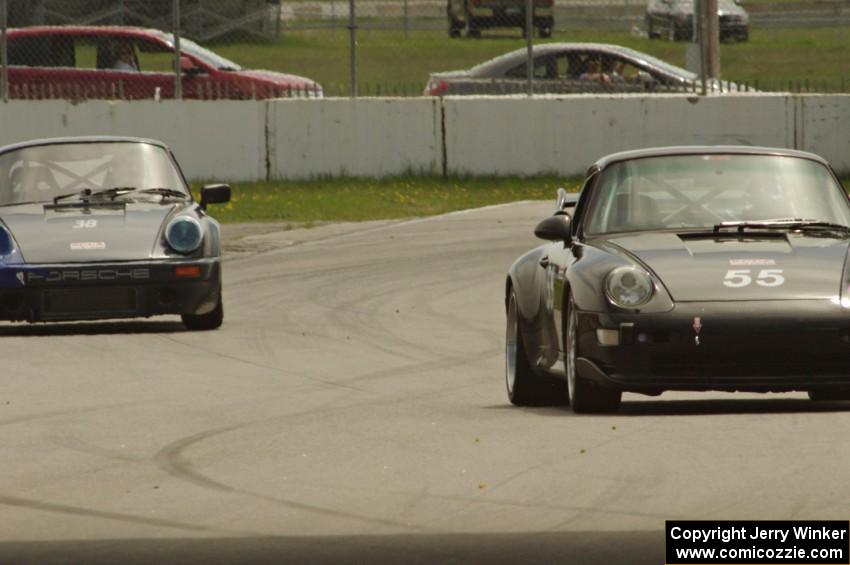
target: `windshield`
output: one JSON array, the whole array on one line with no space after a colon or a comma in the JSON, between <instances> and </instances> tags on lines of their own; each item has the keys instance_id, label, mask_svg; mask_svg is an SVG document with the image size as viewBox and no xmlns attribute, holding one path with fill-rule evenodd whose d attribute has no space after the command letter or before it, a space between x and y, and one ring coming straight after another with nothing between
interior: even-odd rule
<instances>
[{"instance_id":1,"label":"windshield","mask_svg":"<svg viewBox=\"0 0 850 565\"><path fill-rule=\"evenodd\" d=\"M787 218L803 218L850 226L850 206L846 195L827 167L815 161L789 156L709 154L643 158L613 164L604 171L598 182L588 214L585 231L589 235L604 233L668 229L710 228L723 222L758 221Z\"/></svg>"},{"instance_id":2,"label":"windshield","mask_svg":"<svg viewBox=\"0 0 850 565\"><path fill-rule=\"evenodd\" d=\"M181 36L180 41L181 52L187 53L200 60L207 65L220 70L237 71L242 70L242 67L236 63L217 54L199 45L191 40ZM163 32L158 32L161 38L172 46L174 45L174 39L172 34Z\"/></svg>"},{"instance_id":3,"label":"windshield","mask_svg":"<svg viewBox=\"0 0 850 565\"><path fill-rule=\"evenodd\" d=\"M93 142L89 143L69 143L27 147L0 155L0 205L49 201L59 196L87 188L94 191L117 187L134 187L139 190L154 188L169 188L187 193L183 180L166 151L160 147L146 143L132 142Z\"/></svg>"}]
</instances>

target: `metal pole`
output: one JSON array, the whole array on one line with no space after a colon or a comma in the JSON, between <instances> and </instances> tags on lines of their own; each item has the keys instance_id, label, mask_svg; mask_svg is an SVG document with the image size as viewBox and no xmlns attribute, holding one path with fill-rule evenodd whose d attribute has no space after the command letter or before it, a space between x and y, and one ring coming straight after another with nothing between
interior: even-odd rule
<instances>
[{"instance_id":1,"label":"metal pole","mask_svg":"<svg viewBox=\"0 0 850 565\"><path fill-rule=\"evenodd\" d=\"M350 97L356 98L358 94L357 89L356 56L356 25L355 0L349 0L349 16L350 46Z\"/></svg>"},{"instance_id":2,"label":"metal pole","mask_svg":"<svg viewBox=\"0 0 850 565\"><path fill-rule=\"evenodd\" d=\"M527 61L526 92L529 97L533 96L533 15L533 4L534 0L526 0L525 11L525 32L527 43Z\"/></svg>"},{"instance_id":3,"label":"metal pole","mask_svg":"<svg viewBox=\"0 0 850 565\"><path fill-rule=\"evenodd\" d=\"M706 63L707 57L707 51L706 40L707 36L705 27L706 19L705 9L707 4L706 0L697 0L695 7L695 15L698 19L695 22L695 33L697 33L699 46L700 68L701 95L707 95L707 67Z\"/></svg>"},{"instance_id":4,"label":"metal pole","mask_svg":"<svg viewBox=\"0 0 850 565\"><path fill-rule=\"evenodd\" d=\"M177 100L182 100L182 76L181 53L180 41L181 29L180 6L180 0L173 0L172 14L173 16L174 57L175 83L175 91L174 98Z\"/></svg>"},{"instance_id":5,"label":"metal pole","mask_svg":"<svg viewBox=\"0 0 850 565\"><path fill-rule=\"evenodd\" d=\"M409 21L408 4L408 0L404 0L403 5L404 30L405 39L409 39Z\"/></svg>"},{"instance_id":6,"label":"metal pole","mask_svg":"<svg viewBox=\"0 0 850 565\"><path fill-rule=\"evenodd\" d=\"M8 60L7 37L8 18L7 7L7 0L0 0L0 34L2 34L2 40L0 40L0 59L2 59L2 69L0 72L0 88L3 103L8 102Z\"/></svg>"},{"instance_id":7,"label":"metal pole","mask_svg":"<svg viewBox=\"0 0 850 565\"><path fill-rule=\"evenodd\" d=\"M707 55L706 60L707 73L710 78L720 79L719 29L718 0L702 0L706 3L705 23Z\"/></svg>"}]
</instances>

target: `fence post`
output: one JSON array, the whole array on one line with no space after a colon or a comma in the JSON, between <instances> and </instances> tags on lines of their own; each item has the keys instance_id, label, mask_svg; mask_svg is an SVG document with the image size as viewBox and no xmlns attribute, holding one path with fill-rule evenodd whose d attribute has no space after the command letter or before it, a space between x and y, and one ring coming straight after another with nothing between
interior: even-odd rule
<instances>
[{"instance_id":1,"label":"fence post","mask_svg":"<svg viewBox=\"0 0 850 565\"><path fill-rule=\"evenodd\" d=\"M534 0L526 0L525 5L525 32L527 43L527 63L526 90L529 97L533 96L533 16Z\"/></svg>"},{"instance_id":2,"label":"fence post","mask_svg":"<svg viewBox=\"0 0 850 565\"><path fill-rule=\"evenodd\" d=\"M182 100L182 75L181 56L180 39L181 29L180 6L180 0L173 0L172 12L173 18L173 28L174 48L175 92L174 96L175 100Z\"/></svg>"},{"instance_id":3,"label":"fence post","mask_svg":"<svg viewBox=\"0 0 850 565\"><path fill-rule=\"evenodd\" d=\"M8 95L9 91L8 84L8 61L7 38L8 16L7 7L7 0L0 0L0 34L2 34L2 40L0 40L0 58L2 58L2 70L0 70L0 89L3 103L8 102Z\"/></svg>"},{"instance_id":4,"label":"fence post","mask_svg":"<svg viewBox=\"0 0 850 565\"><path fill-rule=\"evenodd\" d=\"M403 19L404 35L405 39L409 39L409 19L408 4L408 0L403 0Z\"/></svg>"},{"instance_id":5,"label":"fence post","mask_svg":"<svg viewBox=\"0 0 850 565\"><path fill-rule=\"evenodd\" d=\"M356 56L356 29L355 0L349 0L349 16L350 46L350 97L356 98L358 94L357 89Z\"/></svg>"}]
</instances>

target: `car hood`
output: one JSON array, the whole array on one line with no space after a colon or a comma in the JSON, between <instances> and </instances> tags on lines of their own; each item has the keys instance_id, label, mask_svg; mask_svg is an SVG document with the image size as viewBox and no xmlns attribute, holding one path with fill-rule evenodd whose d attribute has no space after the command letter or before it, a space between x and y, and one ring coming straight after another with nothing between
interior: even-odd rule
<instances>
[{"instance_id":1,"label":"car hood","mask_svg":"<svg viewBox=\"0 0 850 565\"><path fill-rule=\"evenodd\" d=\"M777 300L790 299L838 299L848 243L848 236L830 232L778 232L768 235L749 234L721 236L656 232L636 235L625 235L608 239L602 248L621 255L631 255L659 278L675 301Z\"/></svg>"},{"instance_id":2,"label":"car hood","mask_svg":"<svg viewBox=\"0 0 850 565\"><path fill-rule=\"evenodd\" d=\"M25 262L30 263L50 263L104 261L127 261L150 259L158 247L161 228L166 218L183 204L163 204L127 202L125 206L84 208L74 207L53 209L37 204L0 208L0 215L4 224L9 228Z\"/></svg>"},{"instance_id":3,"label":"car hood","mask_svg":"<svg viewBox=\"0 0 850 565\"><path fill-rule=\"evenodd\" d=\"M263 81L281 87L310 87L308 88L318 87L317 83L311 79L302 76L265 70L242 70L230 72L235 76L247 79Z\"/></svg>"},{"instance_id":4,"label":"car hood","mask_svg":"<svg viewBox=\"0 0 850 565\"><path fill-rule=\"evenodd\" d=\"M447 71L435 73L434 72L431 76L432 79L445 79L469 77L473 76L470 70L456 70L452 71Z\"/></svg>"}]
</instances>

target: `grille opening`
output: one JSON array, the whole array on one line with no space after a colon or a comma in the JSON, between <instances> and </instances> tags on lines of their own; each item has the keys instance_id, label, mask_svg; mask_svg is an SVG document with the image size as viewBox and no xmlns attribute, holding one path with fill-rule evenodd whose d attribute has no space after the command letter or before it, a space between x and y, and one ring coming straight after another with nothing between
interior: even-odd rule
<instances>
[{"instance_id":1,"label":"grille opening","mask_svg":"<svg viewBox=\"0 0 850 565\"><path fill-rule=\"evenodd\" d=\"M24 302L23 297L19 294L12 294L5 296L2 302L2 308L6 311L10 313L17 313L23 311Z\"/></svg>"},{"instance_id":2,"label":"grille opening","mask_svg":"<svg viewBox=\"0 0 850 565\"><path fill-rule=\"evenodd\" d=\"M158 290L158 297L160 305L164 306L168 306L174 304L177 299L177 293L175 289L170 287L165 287Z\"/></svg>"}]
</instances>

